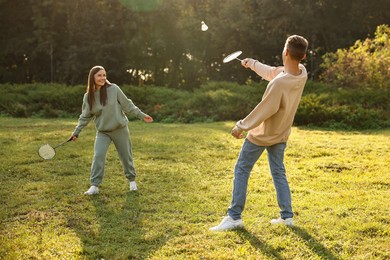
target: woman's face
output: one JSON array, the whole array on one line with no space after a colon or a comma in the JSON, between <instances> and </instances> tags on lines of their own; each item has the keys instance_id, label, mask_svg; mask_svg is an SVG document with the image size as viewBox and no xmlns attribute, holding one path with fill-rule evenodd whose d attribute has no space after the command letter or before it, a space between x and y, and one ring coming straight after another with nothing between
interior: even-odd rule
<instances>
[{"instance_id":1,"label":"woman's face","mask_svg":"<svg viewBox=\"0 0 390 260\"><path fill-rule=\"evenodd\" d=\"M100 89L106 82L106 72L103 68L102 70L100 70L95 74L94 75L94 81L97 89Z\"/></svg>"}]
</instances>

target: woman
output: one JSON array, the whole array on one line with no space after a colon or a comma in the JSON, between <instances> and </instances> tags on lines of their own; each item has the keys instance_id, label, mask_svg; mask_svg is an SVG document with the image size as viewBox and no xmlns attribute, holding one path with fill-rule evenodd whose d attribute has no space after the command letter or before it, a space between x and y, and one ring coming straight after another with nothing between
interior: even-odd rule
<instances>
[{"instance_id":1,"label":"woman","mask_svg":"<svg viewBox=\"0 0 390 260\"><path fill-rule=\"evenodd\" d=\"M109 82L104 68L100 66L95 66L89 71L87 91L83 98L82 112L79 117L78 124L72 134L71 138L74 142L78 137L82 129L93 119L95 123L97 131L94 148L94 156L91 168L91 187L84 193L88 195L98 194L99 190L98 187L103 179L106 154L112 140L115 145L120 159L122 163L125 175L130 180L130 191L137 190L135 179L136 175L132 157L132 150L128 126L128 119L125 113L132 113L140 119L148 123L153 122L153 118L143 112L128 99L118 86Z\"/></svg>"}]
</instances>

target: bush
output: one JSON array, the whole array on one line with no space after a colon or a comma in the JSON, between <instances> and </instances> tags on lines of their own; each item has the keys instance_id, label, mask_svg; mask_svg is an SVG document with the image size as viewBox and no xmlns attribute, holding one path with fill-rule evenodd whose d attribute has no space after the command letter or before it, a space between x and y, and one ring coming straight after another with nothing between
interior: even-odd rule
<instances>
[{"instance_id":1,"label":"bush","mask_svg":"<svg viewBox=\"0 0 390 260\"><path fill-rule=\"evenodd\" d=\"M126 95L132 99L137 106L151 114L156 121L171 122L182 122L186 123L210 121L233 120L239 119L245 116L257 103L260 100L265 88L265 84L259 85L239 85L235 83L221 82L211 82L193 91L186 91L161 87L146 86L142 87L126 86L122 87Z\"/></svg>"},{"instance_id":2,"label":"bush","mask_svg":"<svg viewBox=\"0 0 390 260\"><path fill-rule=\"evenodd\" d=\"M212 82L202 86L194 92L194 94L190 102L192 108L196 110L196 112L202 115L218 121L225 120L237 120L246 116L255 106L260 101L266 85L239 85L234 83L222 82Z\"/></svg>"},{"instance_id":3,"label":"bush","mask_svg":"<svg viewBox=\"0 0 390 260\"><path fill-rule=\"evenodd\" d=\"M312 125L325 127L349 129L372 129L390 127L390 113L389 115L390 103L389 92L385 90L364 89L360 90L356 89L346 89L320 83L308 82L302 97L295 119L295 125Z\"/></svg>"},{"instance_id":4,"label":"bush","mask_svg":"<svg viewBox=\"0 0 390 260\"><path fill-rule=\"evenodd\" d=\"M185 123L218 121L227 120L238 120L244 118L260 101L265 89L267 82L263 81L259 84L243 85L226 82L210 82L193 91L188 91L152 86L135 87L126 85L121 87L124 92L139 108L152 116L158 122L181 122ZM338 88L328 84L309 81L306 86L295 119L295 125L309 125L325 127L351 129L364 129L390 127L390 100L388 90L384 89L379 90L371 88L361 89L350 89ZM54 84L31 84L27 85L0 85L0 114L16 117L72 117L77 118L81 111L82 97L85 92L85 86L70 86ZM136 118L129 115L130 120Z\"/></svg>"},{"instance_id":5,"label":"bush","mask_svg":"<svg viewBox=\"0 0 390 260\"><path fill-rule=\"evenodd\" d=\"M190 93L186 91L161 87L151 86L136 87L134 86L123 86L122 89L127 96L142 110L154 116L155 121L162 121L166 120L169 122L180 121L181 116L187 108L185 101L190 98Z\"/></svg>"},{"instance_id":6,"label":"bush","mask_svg":"<svg viewBox=\"0 0 390 260\"><path fill-rule=\"evenodd\" d=\"M320 78L325 82L336 84L340 86L354 88L363 88L372 87L376 89L390 89L390 27L387 25L382 25L377 27L374 39L367 39L363 42L357 41L353 46L348 49L340 49L333 53L324 54L323 59L324 61L321 67L325 69Z\"/></svg>"},{"instance_id":7,"label":"bush","mask_svg":"<svg viewBox=\"0 0 390 260\"><path fill-rule=\"evenodd\" d=\"M85 91L85 86L69 86L58 84L33 84L17 85L7 84L0 86L0 113L21 117L39 116L48 117L58 117L66 113L72 115L76 115L80 113L82 96Z\"/></svg>"}]
</instances>

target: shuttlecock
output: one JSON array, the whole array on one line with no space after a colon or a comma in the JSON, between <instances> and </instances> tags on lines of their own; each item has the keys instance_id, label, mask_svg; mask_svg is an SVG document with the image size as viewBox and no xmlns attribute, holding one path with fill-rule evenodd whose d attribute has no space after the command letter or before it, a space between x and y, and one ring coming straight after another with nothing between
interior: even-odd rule
<instances>
[{"instance_id":1,"label":"shuttlecock","mask_svg":"<svg viewBox=\"0 0 390 260\"><path fill-rule=\"evenodd\" d=\"M207 31L208 30L208 26L206 25L204 21L201 21L201 30L203 31Z\"/></svg>"}]
</instances>

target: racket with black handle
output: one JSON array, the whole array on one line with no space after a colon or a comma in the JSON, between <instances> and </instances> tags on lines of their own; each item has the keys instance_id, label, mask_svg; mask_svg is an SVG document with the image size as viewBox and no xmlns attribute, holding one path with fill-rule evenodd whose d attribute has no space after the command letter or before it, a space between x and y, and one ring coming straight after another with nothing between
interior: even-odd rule
<instances>
[{"instance_id":1,"label":"racket with black handle","mask_svg":"<svg viewBox=\"0 0 390 260\"><path fill-rule=\"evenodd\" d=\"M71 141L72 141L72 137L66 141L59 144L55 146L54 147L48 144L41 145L38 151L39 156L44 159L47 160L52 159L56 154L56 153L55 149Z\"/></svg>"}]
</instances>

